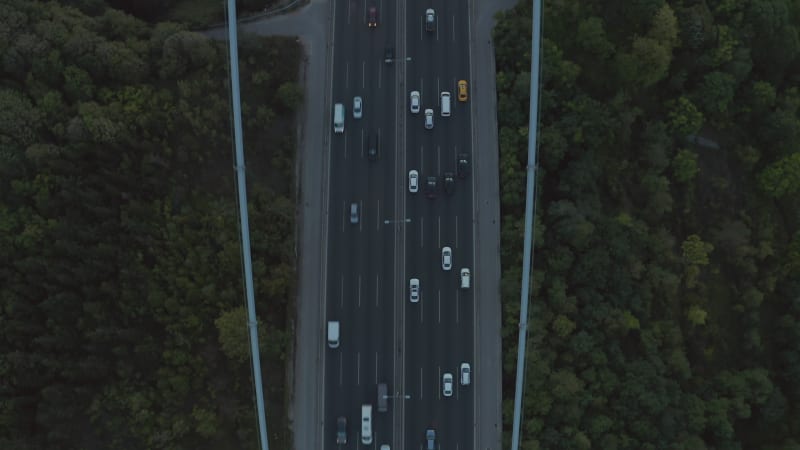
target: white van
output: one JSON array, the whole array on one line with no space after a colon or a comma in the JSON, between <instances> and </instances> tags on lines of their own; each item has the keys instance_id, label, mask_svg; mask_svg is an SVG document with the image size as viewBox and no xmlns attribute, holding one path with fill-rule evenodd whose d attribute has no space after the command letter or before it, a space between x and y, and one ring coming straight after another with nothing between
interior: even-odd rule
<instances>
[{"instance_id":1,"label":"white van","mask_svg":"<svg viewBox=\"0 0 800 450\"><path fill-rule=\"evenodd\" d=\"M334 132L338 134L344 132L344 126L345 114L344 105L340 103L336 103L334 110Z\"/></svg>"},{"instance_id":2,"label":"white van","mask_svg":"<svg viewBox=\"0 0 800 450\"><path fill-rule=\"evenodd\" d=\"M461 289L469 289L470 287L470 270L467 268L462 268L460 271L460 275L461 283L460 285Z\"/></svg>"},{"instance_id":3,"label":"white van","mask_svg":"<svg viewBox=\"0 0 800 450\"><path fill-rule=\"evenodd\" d=\"M328 324L327 336L328 338L328 344L330 348L338 348L340 344L340 325L338 321L329 321Z\"/></svg>"},{"instance_id":4,"label":"white van","mask_svg":"<svg viewBox=\"0 0 800 450\"><path fill-rule=\"evenodd\" d=\"M362 444L368 445L372 443L372 428L371 424L372 416L372 405L368 404L362 404L362 411L361 440Z\"/></svg>"},{"instance_id":5,"label":"white van","mask_svg":"<svg viewBox=\"0 0 800 450\"><path fill-rule=\"evenodd\" d=\"M449 117L451 112L451 96L449 92L442 92L440 98L441 96L441 117Z\"/></svg>"}]
</instances>

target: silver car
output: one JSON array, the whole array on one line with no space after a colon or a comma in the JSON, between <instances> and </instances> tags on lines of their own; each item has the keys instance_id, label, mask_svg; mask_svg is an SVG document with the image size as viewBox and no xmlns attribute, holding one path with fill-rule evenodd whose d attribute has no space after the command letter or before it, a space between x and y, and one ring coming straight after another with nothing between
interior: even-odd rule
<instances>
[{"instance_id":1,"label":"silver car","mask_svg":"<svg viewBox=\"0 0 800 450\"><path fill-rule=\"evenodd\" d=\"M443 395L446 397L451 397L453 394L453 375L450 373L444 373L442 378L443 388Z\"/></svg>"},{"instance_id":2,"label":"silver car","mask_svg":"<svg viewBox=\"0 0 800 450\"><path fill-rule=\"evenodd\" d=\"M411 278L409 284L410 302L415 303L419 302L420 298L420 280L416 278Z\"/></svg>"},{"instance_id":3,"label":"silver car","mask_svg":"<svg viewBox=\"0 0 800 450\"><path fill-rule=\"evenodd\" d=\"M362 109L363 105L362 98L359 96L355 96L353 102L353 118L358 119L362 118L363 113Z\"/></svg>"},{"instance_id":4,"label":"silver car","mask_svg":"<svg viewBox=\"0 0 800 450\"><path fill-rule=\"evenodd\" d=\"M425 109L425 128L427 129L431 129L434 127L433 114L434 116L433 109L428 108L430 109Z\"/></svg>"},{"instance_id":5,"label":"silver car","mask_svg":"<svg viewBox=\"0 0 800 450\"><path fill-rule=\"evenodd\" d=\"M446 271L450 271L452 267L452 249L448 246L442 247L442 268Z\"/></svg>"},{"instance_id":6,"label":"silver car","mask_svg":"<svg viewBox=\"0 0 800 450\"><path fill-rule=\"evenodd\" d=\"M359 220L359 218L358 203L351 203L350 208L350 223L353 224L358 224Z\"/></svg>"},{"instance_id":7,"label":"silver car","mask_svg":"<svg viewBox=\"0 0 800 450\"><path fill-rule=\"evenodd\" d=\"M469 363L463 362L460 366L460 385L469 385L470 383L471 368Z\"/></svg>"},{"instance_id":8,"label":"silver car","mask_svg":"<svg viewBox=\"0 0 800 450\"><path fill-rule=\"evenodd\" d=\"M420 112L420 95L419 91L412 91L410 94L410 112L416 114Z\"/></svg>"},{"instance_id":9,"label":"silver car","mask_svg":"<svg viewBox=\"0 0 800 450\"><path fill-rule=\"evenodd\" d=\"M419 175L418 170L410 170L408 175L409 191L411 193L418 193L419 184L418 186Z\"/></svg>"}]
</instances>

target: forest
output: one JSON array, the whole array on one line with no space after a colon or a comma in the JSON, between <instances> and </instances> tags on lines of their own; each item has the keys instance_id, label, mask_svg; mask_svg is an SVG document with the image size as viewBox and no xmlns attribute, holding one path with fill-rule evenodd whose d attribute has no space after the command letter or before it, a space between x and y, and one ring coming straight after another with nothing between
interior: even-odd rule
<instances>
[{"instance_id":1,"label":"forest","mask_svg":"<svg viewBox=\"0 0 800 450\"><path fill-rule=\"evenodd\" d=\"M0 444L2 450L117 449L194 449L255 448L258 440L244 302L238 211L234 173L227 44L211 41L178 22L153 23L90 0L54 2L3 0L0 4L0 320ZM295 287L295 136L295 114L303 99L297 82L302 51L294 39L241 36L239 49L253 262L270 445L289 449L287 369L291 360Z\"/></svg>"},{"instance_id":2,"label":"forest","mask_svg":"<svg viewBox=\"0 0 800 450\"><path fill-rule=\"evenodd\" d=\"M590 0L544 2L533 264L522 431L523 449L800 450L800 127L800 2L788 0ZM499 15L494 34L497 69L502 228L503 379L505 447L510 443L519 314L531 59L532 1L520 1L514 9Z\"/></svg>"}]
</instances>

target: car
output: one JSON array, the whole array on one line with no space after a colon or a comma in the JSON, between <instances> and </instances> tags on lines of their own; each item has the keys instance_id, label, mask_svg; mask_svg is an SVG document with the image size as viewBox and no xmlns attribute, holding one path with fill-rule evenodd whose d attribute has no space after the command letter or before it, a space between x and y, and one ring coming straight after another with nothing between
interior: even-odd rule
<instances>
[{"instance_id":1,"label":"car","mask_svg":"<svg viewBox=\"0 0 800 450\"><path fill-rule=\"evenodd\" d=\"M451 114L451 96L450 92L444 91L446 92L441 92L440 96L440 100L441 110L440 112L442 117L449 117Z\"/></svg>"},{"instance_id":2,"label":"car","mask_svg":"<svg viewBox=\"0 0 800 450\"><path fill-rule=\"evenodd\" d=\"M336 444L347 444L347 437L346 430L347 422L345 417L341 416L337 418L337 431Z\"/></svg>"},{"instance_id":3,"label":"car","mask_svg":"<svg viewBox=\"0 0 800 450\"><path fill-rule=\"evenodd\" d=\"M433 109L428 108L430 109L425 109L424 113L425 115L425 128L427 129L431 129L434 127L433 114Z\"/></svg>"},{"instance_id":4,"label":"car","mask_svg":"<svg viewBox=\"0 0 800 450\"><path fill-rule=\"evenodd\" d=\"M368 10L368 27L373 28L377 27L378 21L378 14L377 7L375 6L370 6Z\"/></svg>"},{"instance_id":5,"label":"car","mask_svg":"<svg viewBox=\"0 0 800 450\"><path fill-rule=\"evenodd\" d=\"M458 155L457 173L459 178L465 178L469 173L469 163L468 156L465 152Z\"/></svg>"},{"instance_id":6,"label":"car","mask_svg":"<svg viewBox=\"0 0 800 450\"><path fill-rule=\"evenodd\" d=\"M426 450L435 450L436 442L435 443L436 435L435 430L431 429L427 429L425 434L426 438Z\"/></svg>"},{"instance_id":7,"label":"car","mask_svg":"<svg viewBox=\"0 0 800 450\"><path fill-rule=\"evenodd\" d=\"M409 282L410 302L414 303L418 303L420 299L420 283L419 279L415 278L411 278Z\"/></svg>"},{"instance_id":8,"label":"car","mask_svg":"<svg viewBox=\"0 0 800 450\"><path fill-rule=\"evenodd\" d=\"M452 249L448 246L442 247L442 268L446 271L450 271L452 267Z\"/></svg>"},{"instance_id":9,"label":"car","mask_svg":"<svg viewBox=\"0 0 800 450\"><path fill-rule=\"evenodd\" d=\"M408 175L409 191L411 193L417 193L418 191L418 181L419 175L417 170L410 170Z\"/></svg>"},{"instance_id":10,"label":"car","mask_svg":"<svg viewBox=\"0 0 800 450\"><path fill-rule=\"evenodd\" d=\"M431 32L436 30L436 22L435 13L434 9L430 8L426 10L425 17L425 27L426 31Z\"/></svg>"},{"instance_id":11,"label":"car","mask_svg":"<svg viewBox=\"0 0 800 450\"><path fill-rule=\"evenodd\" d=\"M362 99L360 96L356 96L353 100L353 118L358 119L362 118L362 113L363 115L362 108L363 104Z\"/></svg>"},{"instance_id":12,"label":"car","mask_svg":"<svg viewBox=\"0 0 800 450\"><path fill-rule=\"evenodd\" d=\"M469 268L462 268L460 271L460 287L463 289L469 289L470 287L470 272Z\"/></svg>"},{"instance_id":13,"label":"car","mask_svg":"<svg viewBox=\"0 0 800 450\"><path fill-rule=\"evenodd\" d=\"M442 389L444 397L451 397L453 394L453 375L450 373L444 373L442 379Z\"/></svg>"},{"instance_id":14,"label":"car","mask_svg":"<svg viewBox=\"0 0 800 450\"><path fill-rule=\"evenodd\" d=\"M390 64L393 62L394 58L394 48L392 47L386 47L384 60L386 64Z\"/></svg>"},{"instance_id":15,"label":"car","mask_svg":"<svg viewBox=\"0 0 800 450\"><path fill-rule=\"evenodd\" d=\"M387 444L383 444L382 446L381 444L380 450L390 450L390 446Z\"/></svg>"},{"instance_id":16,"label":"car","mask_svg":"<svg viewBox=\"0 0 800 450\"><path fill-rule=\"evenodd\" d=\"M411 113L416 114L418 114L420 110L420 95L419 91L412 91L410 94L410 109Z\"/></svg>"},{"instance_id":17,"label":"car","mask_svg":"<svg viewBox=\"0 0 800 450\"><path fill-rule=\"evenodd\" d=\"M431 199L436 198L436 188L437 180L435 176L429 176L426 180L426 196Z\"/></svg>"},{"instance_id":18,"label":"car","mask_svg":"<svg viewBox=\"0 0 800 450\"><path fill-rule=\"evenodd\" d=\"M459 80L458 83L458 100L462 102L466 102L468 99L467 81L465 80Z\"/></svg>"},{"instance_id":19,"label":"car","mask_svg":"<svg viewBox=\"0 0 800 450\"><path fill-rule=\"evenodd\" d=\"M469 363L463 362L460 366L460 385L469 385L470 381L471 369Z\"/></svg>"},{"instance_id":20,"label":"car","mask_svg":"<svg viewBox=\"0 0 800 450\"><path fill-rule=\"evenodd\" d=\"M369 161L376 161L379 157L379 150L378 135L375 131L369 135L368 144L368 150L367 155Z\"/></svg>"},{"instance_id":21,"label":"car","mask_svg":"<svg viewBox=\"0 0 800 450\"><path fill-rule=\"evenodd\" d=\"M454 190L455 183L454 180L454 176L453 172L444 172L444 191L448 194L452 194Z\"/></svg>"},{"instance_id":22,"label":"car","mask_svg":"<svg viewBox=\"0 0 800 450\"><path fill-rule=\"evenodd\" d=\"M353 202L355 203L351 203L350 208L350 223L353 224L358 224L359 220L359 218L358 203Z\"/></svg>"}]
</instances>

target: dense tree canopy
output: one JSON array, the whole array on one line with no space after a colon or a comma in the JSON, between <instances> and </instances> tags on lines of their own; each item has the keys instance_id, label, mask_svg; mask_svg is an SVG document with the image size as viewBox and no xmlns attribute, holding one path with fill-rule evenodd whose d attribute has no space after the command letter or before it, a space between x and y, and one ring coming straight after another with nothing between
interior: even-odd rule
<instances>
[{"instance_id":1,"label":"dense tree canopy","mask_svg":"<svg viewBox=\"0 0 800 450\"><path fill-rule=\"evenodd\" d=\"M800 9L790 0L681 2L660 0L545 3L539 144L538 195L530 331L523 420L524 449L751 449L784 450L800 448L800 388L800 198L800 44ZM525 1L501 16L496 30L502 203L502 277L505 423L509 427L513 395L522 234L526 145L528 97L512 90L529 76L531 2Z\"/></svg>"},{"instance_id":2,"label":"dense tree canopy","mask_svg":"<svg viewBox=\"0 0 800 450\"><path fill-rule=\"evenodd\" d=\"M91 15L55 2L10 0L0 2L0 253L0 349L0 449L193 449L254 448L257 438L243 302L237 207L233 178L226 48L176 23L149 24L90 0L70 2ZM255 118L245 123L252 245L259 319L268 331L260 336L272 445L288 449L286 361L290 359L289 305L294 293L294 192L286 177L293 173L294 145L282 132L291 126L301 93L296 85L301 51L293 39L242 37L240 51L243 107ZM137 2L142 8L167 2Z\"/></svg>"}]
</instances>

